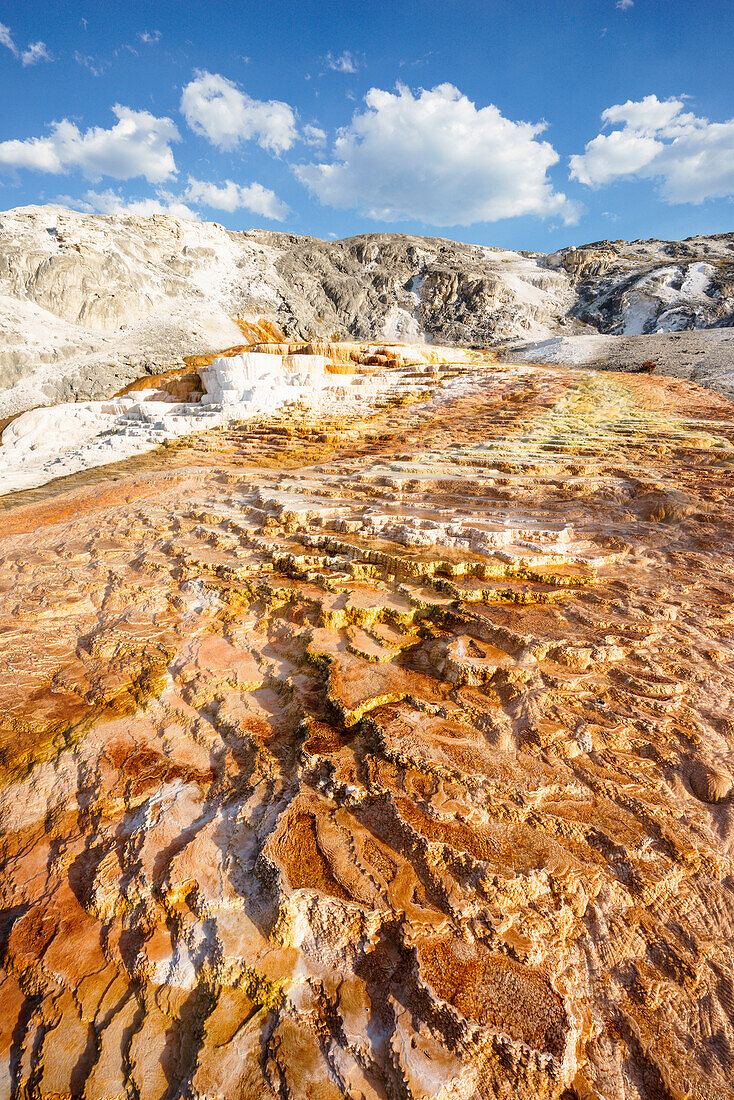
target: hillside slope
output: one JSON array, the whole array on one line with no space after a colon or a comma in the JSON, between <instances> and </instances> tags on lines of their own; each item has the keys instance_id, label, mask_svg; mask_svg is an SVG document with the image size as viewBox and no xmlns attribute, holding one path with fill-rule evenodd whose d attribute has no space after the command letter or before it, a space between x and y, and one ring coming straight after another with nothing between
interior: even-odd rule
<instances>
[{"instance_id":1,"label":"hillside slope","mask_svg":"<svg viewBox=\"0 0 734 1100\"><path fill-rule=\"evenodd\" d=\"M19 208L0 215L0 418L35 405L108 396L144 373L158 373L179 364L182 355L224 347L241 341L233 316L267 316L294 337L334 335L365 340L408 340L480 346L540 344L559 335L607 334L613 337L727 327L734 325L734 234L692 238L684 242L605 242L550 254L507 251L435 238L390 234L369 234L334 242L265 231L229 232L216 223L191 223L160 214L149 217L90 215L48 206ZM722 366L718 351L712 372Z\"/></svg>"}]
</instances>

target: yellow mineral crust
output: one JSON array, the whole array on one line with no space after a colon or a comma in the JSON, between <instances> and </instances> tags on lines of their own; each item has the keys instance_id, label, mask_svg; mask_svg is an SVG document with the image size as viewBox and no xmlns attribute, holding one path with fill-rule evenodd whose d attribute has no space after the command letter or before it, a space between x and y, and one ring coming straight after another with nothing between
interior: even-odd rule
<instances>
[{"instance_id":1,"label":"yellow mineral crust","mask_svg":"<svg viewBox=\"0 0 734 1100\"><path fill-rule=\"evenodd\" d=\"M729 1096L734 1085L733 931L734 561L734 406L724 398L672 378L492 365L486 358L402 347L288 346L357 370L389 370L397 381L364 412L287 408L267 419L187 438L160 451L2 498L0 534L0 1096L226 1100L351 1097L416 1100L676 1100ZM195 392L200 359L153 384L176 399ZM285 344L278 330L242 320L245 340Z\"/></svg>"}]
</instances>

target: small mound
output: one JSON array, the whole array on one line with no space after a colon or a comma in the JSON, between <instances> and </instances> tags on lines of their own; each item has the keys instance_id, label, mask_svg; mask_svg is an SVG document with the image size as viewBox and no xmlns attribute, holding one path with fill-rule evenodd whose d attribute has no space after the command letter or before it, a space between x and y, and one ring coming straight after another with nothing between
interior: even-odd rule
<instances>
[{"instance_id":1,"label":"small mound","mask_svg":"<svg viewBox=\"0 0 734 1100\"><path fill-rule=\"evenodd\" d=\"M732 788L732 777L725 771L716 765L697 763L691 771L690 782L694 794L702 801L713 804L722 802L730 795Z\"/></svg>"}]
</instances>

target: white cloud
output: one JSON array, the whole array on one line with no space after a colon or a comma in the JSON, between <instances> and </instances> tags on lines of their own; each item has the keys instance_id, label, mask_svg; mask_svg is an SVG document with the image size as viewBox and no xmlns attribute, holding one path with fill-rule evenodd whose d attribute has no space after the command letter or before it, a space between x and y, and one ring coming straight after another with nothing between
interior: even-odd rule
<instances>
[{"instance_id":1,"label":"white cloud","mask_svg":"<svg viewBox=\"0 0 734 1100\"><path fill-rule=\"evenodd\" d=\"M165 214L183 219L198 221L198 215L189 207L174 195L164 190L158 190L156 198L148 197L141 199L127 199L111 189L101 192L88 190L82 199L75 199L68 196L59 196L56 201L60 205L87 213L96 213L120 215L125 214L133 214L143 216L149 216L153 214Z\"/></svg>"},{"instance_id":2,"label":"white cloud","mask_svg":"<svg viewBox=\"0 0 734 1100\"><path fill-rule=\"evenodd\" d=\"M148 216L155 214L165 214L184 219L199 220L199 215L192 207L202 206L232 212L243 209L275 221L281 221L289 212L289 208L270 190L257 183L241 186L229 180L220 185L189 177L187 186L183 194L177 195L163 188L157 188L154 196L139 198L128 198L111 188L101 191L90 189L79 199L64 194L56 199L57 203L84 212L120 215L129 214Z\"/></svg>"},{"instance_id":3,"label":"white cloud","mask_svg":"<svg viewBox=\"0 0 734 1100\"><path fill-rule=\"evenodd\" d=\"M288 104L276 100L257 101L241 91L233 82L218 74L197 71L195 77L183 90L180 108L190 128L204 137L222 151L231 151L244 141L254 140L264 149L275 154L284 152L291 148L297 137L295 112Z\"/></svg>"},{"instance_id":4,"label":"white cloud","mask_svg":"<svg viewBox=\"0 0 734 1100\"><path fill-rule=\"evenodd\" d=\"M110 129L94 127L82 133L77 126L68 120L53 123L48 137L0 142L0 167L29 169L57 174L77 169L86 177L94 181L106 175L119 179L129 179L140 175L153 183L160 183L175 175L177 171L170 143L181 139L176 127L170 118L158 118L146 111L135 111L116 104L112 109L118 120Z\"/></svg>"},{"instance_id":5,"label":"white cloud","mask_svg":"<svg viewBox=\"0 0 734 1100\"><path fill-rule=\"evenodd\" d=\"M620 176L637 173L651 163L663 147L655 138L633 130L624 129L605 135L600 135L587 144L583 155L575 155L571 157L571 177L588 186L597 186L607 183Z\"/></svg>"},{"instance_id":6,"label":"white cloud","mask_svg":"<svg viewBox=\"0 0 734 1100\"><path fill-rule=\"evenodd\" d=\"M158 29L151 32L146 30L143 32L138 34L138 39L144 44L157 44L161 38L161 33Z\"/></svg>"},{"instance_id":7,"label":"white cloud","mask_svg":"<svg viewBox=\"0 0 734 1100\"><path fill-rule=\"evenodd\" d=\"M673 98L661 101L653 94L641 100L613 106L603 112L602 119L605 124L622 126L608 133L601 133L586 144L584 153L570 157L571 178L589 186L599 186L621 178L657 179L661 196L670 203L701 203L707 199L734 196L734 119L721 123L712 123L707 119L684 111L684 98Z\"/></svg>"},{"instance_id":8,"label":"white cloud","mask_svg":"<svg viewBox=\"0 0 734 1100\"><path fill-rule=\"evenodd\" d=\"M626 11L630 9L634 6L634 0L617 0L616 8L621 10Z\"/></svg>"},{"instance_id":9,"label":"white cloud","mask_svg":"<svg viewBox=\"0 0 734 1100\"><path fill-rule=\"evenodd\" d=\"M110 61L90 55L82 55L79 51L75 51L73 58L76 63L86 68L96 77L100 77L110 66Z\"/></svg>"},{"instance_id":10,"label":"white cloud","mask_svg":"<svg viewBox=\"0 0 734 1100\"><path fill-rule=\"evenodd\" d=\"M247 186L239 185L228 179L221 185L189 177L188 185L183 197L197 205L233 212L239 209L244 209L271 220L283 221L290 211L288 206L278 198L274 192L255 182Z\"/></svg>"},{"instance_id":11,"label":"white cloud","mask_svg":"<svg viewBox=\"0 0 734 1100\"><path fill-rule=\"evenodd\" d=\"M38 41L30 44L27 48L21 55L21 59L23 66L28 66L33 65L41 61L52 61L52 57L43 41Z\"/></svg>"},{"instance_id":12,"label":"white cloud","mask_svg":"<svg viewBox=\"0 0 734 1100\"><path fill-rule=\"evenodd\" d=\"M355 208L377 220L416 219L431 225L464 225L522 215L561 215L567 223L575 220L576 208L565 196L554 191L546 171L560 159L550 144L537 139L546 124L517 123L503 117L495 105L479 108L450 83L414 94L406 87L399 84L395 94L374 88L365 97L366 109L353 115L350 125L338 132L330 162L301 165L295 169L297 176L327 206Z\"/></svg>"},{"instance_id":13,"label":"white cloud","mask_svg":"<svg viewBox=\"0 0 734 1100\"><path fill-rule=\"evenodd\" d=\"M606 124L621 124L633 131L651 135L665 130L665 136L671 136L697 121L692 113L683 114L684 98L671 98L660 102L655 95L649 95L638 101L628 101L624 104L611 107L602 112L602 121Z\"/></svg>"},{"instance_id":14,"label":"white cloud","mask_svg":"<svg viewBox=\"0 0 734 1100\"><path fill-rule=\"evenodd\" d=\"M325 60L328 68L334 71L347 74L355 74L361 66L351 51L346 50L336 58L330 51L326 56Z\"/></svg>"},{"instance_id":15,"label":"white cloud","mask_svg":"<svg viewBox=\"0 0 734 1100\"><path fill-rule=\"evenodd\" d=\"M303 127L302 136L305 143L309 145L320 146L326 144L327 135L325 131L316 125L308 124Z\"/></svg>"},{"instance_id":16,"label":"white cloud","mask_svg":"<svg viewBox=\"0 0 734 1100\"><path fill-rule=\"evenodd\" d=\"M18 58L19 52L14 41L9 27L4 24L0 23L0 45L4 46L9 49L14 56Z\"/></svg>"},{"instance_id":17,"label":"white cloud","mask_svg":"<svg viewBox=\"0 0 734 1100\"><path fill-rule=\"evenodd\" d=\"M40 41L30 43L24 51L19 50L14 40L10 29L7 25L0 23L0 44L10 50L14 57L20 60L23 66L29 66L42 61L49 61L53 60L44 42Z\"/></svg>"}]
</instances>

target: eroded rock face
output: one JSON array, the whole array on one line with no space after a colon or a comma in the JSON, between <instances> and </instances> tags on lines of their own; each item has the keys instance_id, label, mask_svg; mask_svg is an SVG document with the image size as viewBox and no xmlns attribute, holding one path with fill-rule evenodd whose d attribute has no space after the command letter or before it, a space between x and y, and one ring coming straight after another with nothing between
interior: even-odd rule
<instances>
[{"instance_id":1,"label":"eroded rock face","mask_svg":"<svg viewBox=\"0 0 734 1100\"><path fill-rule=\"evenodd\" d=\"M648 241L608 241L565 250L548 257L550 266L568 271L573 281L577 297L570 314L603 333L625 336L634 336L731 326L734 322L734 301L732 282L734 270L734 234L716 234L711 236L692 237L680 242Z\"/></svg>"},{"instance_id":2,"label":"eroded rock face","mask_svg":"<svg viewBox=\"0 0 734 1100\"><path fill-rule=\"evenodd\" d=\"M568 248L557 255L563 268L571 274L574 279L578 280L589 276L594 277L602 275L612 267L618 259L618 254L617 250L609 246L607 241L600 246L591 245L579 248Z\"/></svg>"},{"instance_id":3,"label":"eroded rock face","mask_svg":"<svg viewBox=\"0 0 734 1100\"><path fill-rule=\"evenodd\" d=\"M49 206L20 208L0 214L0 419L29 408L64 401L108 398L143 374L159 374L181 366L181 357L235 344L240 336L232 318L266 318L292 341L424 342L482 348L540 342L559 334L596 333L635 336L731 326L734 318L734 256L731 233L678 241L601 242L548 255L470 245L444 239L395 234L369 234L334 242L267 231L229 232L216 223L194 223L159 214L150 217L89 215Z\"/></svg>"},{"instance_id":4,"label":"eroded rock face","mask_svg":"<svg viewBox=\"0 0 734 1100\"><path fill-rule=\"evenodd\" d=\"M4 1096L165 1097L645 1098L726 1095L734 1073L731 750L734 676L731 615L733 406L723 398L671 379L524 368L462 367L444 377L408 376L365 417L280 413L254 429L231 427L182 441L177 447L3 500L0 544L1 885L0 1090Z\"/></svg>"}]
</instances>

